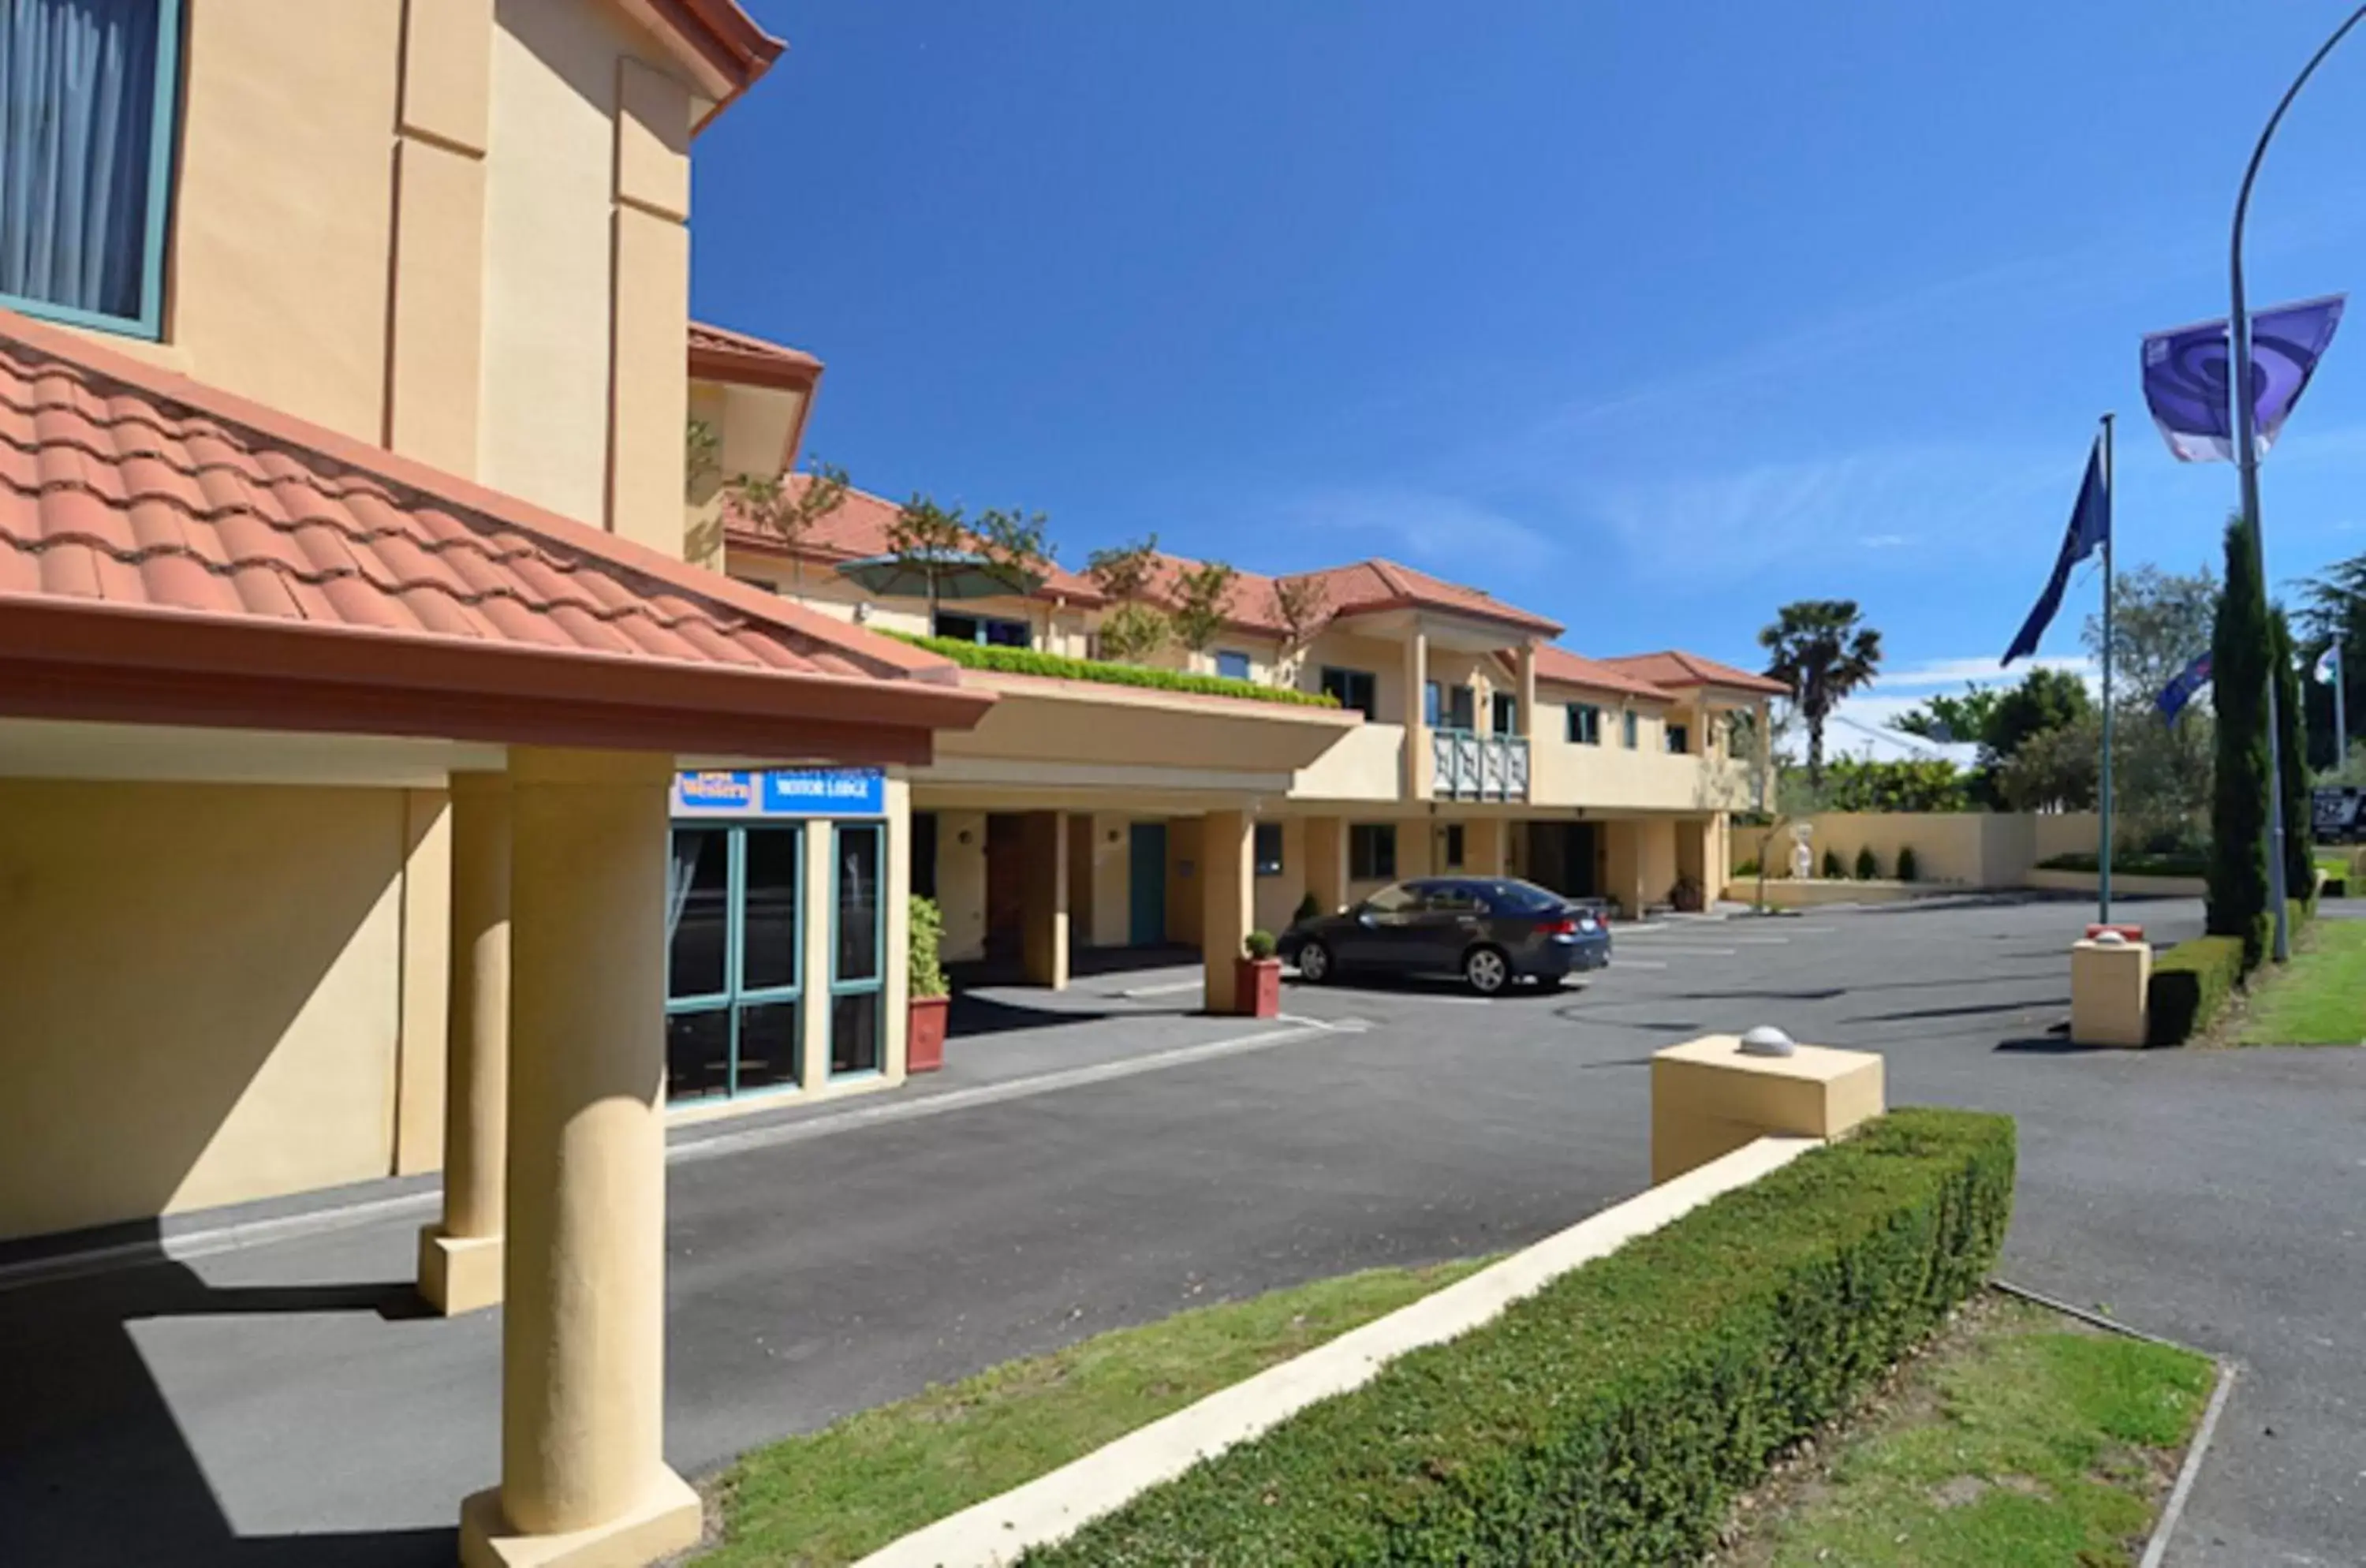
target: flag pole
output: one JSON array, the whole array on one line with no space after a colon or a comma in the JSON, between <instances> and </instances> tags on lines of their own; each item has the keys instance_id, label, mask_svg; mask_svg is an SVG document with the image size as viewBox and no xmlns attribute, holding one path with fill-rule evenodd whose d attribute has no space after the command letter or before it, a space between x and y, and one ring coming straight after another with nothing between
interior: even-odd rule
<instances>
[{"instance_id":1,"label":"flag pole","mask_svg":"<svg viewBox=\"0 0 2366 1568\"><path fill-rule=\"evenodd\" d=\"M2101 472L2103 479L2104 529L2101 546L2102 584L2101 753L2099 794L2100 838L2098 860L2099 922L2108 925L2112 919L2112 881L2113 838L2113 545L2115 502L2113 491L2113 413L2101 415Z\"/></svg>"},{"instance_id":2,"label":"flag pole","mask_svg":"<svg viewBox=\"0 0 2366 1568\"><path fill-rule=\"evenodd\" d=\"M2336 744L2333 766L2337 772L2346 765L2348 755L2348 730L2346 719L2346 679L2343 629L2337 624L2332 647L2334 668L2333 693Z\"/></svg>"}]
</instances>

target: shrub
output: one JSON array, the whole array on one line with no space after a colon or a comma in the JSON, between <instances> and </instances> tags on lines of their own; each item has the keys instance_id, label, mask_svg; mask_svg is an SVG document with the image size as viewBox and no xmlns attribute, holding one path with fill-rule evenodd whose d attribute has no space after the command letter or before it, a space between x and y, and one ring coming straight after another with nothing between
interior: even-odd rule
<instances>
[{"instance_id":1,"label":"shrub","mask_svg":"<svg viewBox=\"0 0 2366 1568\"><path fill-rule=\"evenodd\" d=\"M2158 852L2121 851L2114 853L2112 861L2114 874L2186 877L2205 877L2209 873L2210 862L2206 852L2189 851ZM2100 857L2095 852L2080 852L2056 855L2039 863L2039 869L2097 874Z\"/></svg>"},{"instance_id":2,"label":"shrub","mask_svg":"<svg viewBox=\"0 0 2366 1568\"><path fill-rule=\"evenodd\" d=\"M2241 980L2244 970L2243 939L2229 935L2207 935L2177 944L2156 957L2147 989L2149 1044L2176 1046L2208 1028Z\"/></svg>"},{"instance_id":3,"label":"shrub","mask_svg":"<svg viewBox=\"0 0 2366 1568\"><path fill-rule=\"evenodd\" d=\"M1845 874L1842 863L1836 850L1828 847L1823 854L1820 864L1821 874L1825 879L1837 880L1842 879Z\"/></svg>"},{"instance_id":4,"label":"shrub","mask_svg":"<svg viewBox=\"0 0 2366 1568\"><path fill-rule=\"evenodd\" d=\"M1275 955L1278 944L1274 934L1260 929L1249 931L1244 941L1244 952L1248 958L1260 961L1269 959Z\"/></svg>"},{"instance_id":5,"label":"shrub","mask_svg":"<svg viewBox=\"0 0 2366 1568\"><path fill-rule=\"evenodd\" d=\"M965 667L1013 673L1223 696L1289 705L1337 707L1337 700L1331 695L1222 677L1067 657L1031 649L985 646L956 639L895 632L884 634L946 658Z\"/></svg>"},{"instance_id":6,"label":"shrub","mask_svg":"<svg viewBox=\"0 0 2366 1568\"><path fill-rule=\"evenodd\" d=\"M1302 897L1293 912L1291 924L1301 924L1320 918L1324 911L1320 902L1312 891L1308 890Z\"/></svg>"},{"instance_id":7,"label":"shrub","mask_svg":"<svg viewBox=\"0 0 2366 1568\"><path fill-rule=\"evenodd\" d=\"M1760 873L1760 862L1754 857L1742 861L1735 869L1734 874L1738 877L1755 877Z\"/></svg>"},{"instance_id":8,"label":"shrub","mask_svg":"<svg viewBox=\"0 0 2366 1568\"><path fill-rule=\"evenodd\" d=\"M1698 1560L1713 1545L1734 1497L1758 1482L1778 1452L1843 1411L1979 1285L1996 1258L2010 1214L2015 1161L2010 1119L1949 1111L1901 1111L1554 1281L1481 1328L1394 1361L1361 1388L1310 1407L1258 1438L1233 1448L1023 1562L1030 1568L1180 1564L1569 1562L1640 1567Z\"/></svg>"},{"instance_id":9,"label":"shrub","mask_svg":"<svg viewBox=\"0 0 2366 1568\"><path fill-rule=\"evenodd\" d=\"M1875 852L1869 845L1861 847L1855 857L1853 869L1855 879L1862 881L1876 880L1880 874L1879 861Z\"/></svg>"},{"instance_id":10,"label":"shrub","mask_svg":"<svg viewBox=\"0 0 2366 1568\"><path fill-rule=\"evenodd\" d=\"M941 909L933 899L917 895L909 897L907 950L909 995L917 999L948 996L949 986L941 966L941 953L943 925Z\"/></svg>"},{"instance_id":11,"label":"shrub","mask_svg":"<svg viewBox=\"0 0 2366 1568\"><path fill-rule=\"evenodd\" d=\"M1898 881L1905 883L1912 883L1919 880L1919 863L1911 846L1901 846L1898 852L1895 874Z\"/></svg>"}]
</instances>

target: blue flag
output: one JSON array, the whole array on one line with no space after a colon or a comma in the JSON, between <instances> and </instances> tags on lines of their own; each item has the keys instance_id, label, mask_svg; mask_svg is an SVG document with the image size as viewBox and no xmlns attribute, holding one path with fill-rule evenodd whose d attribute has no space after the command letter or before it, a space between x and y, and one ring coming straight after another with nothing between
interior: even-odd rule
<instances>
[{"instance_id":1,"label":"blue flag","mask_svg":"<svg viewBox=\"0 0 2366 1568\"><path fill-rule=\"evenodd\" d=\"M2230 394L2230 349L2226 319L2146 335L2142 345L2142 380L2148 409L2172 452L2180 462L2236 459ZM2257 453L2264 457L2329 345L2343 311L2346 297L2338 294L2251 313L2251 333L2254 434Z\"/></svg>"},{"instance_id":2,"label":"blue flag","mask_svg":"<svg viewBox=\"0 0 2366 1568\"><path fill-rule=\"evenodd\" d=\"M2034 652L2046 627L2056 614L2072 569L2109 540L2111 509L2110 495L2103 475L2101 438L2092 448L2083 482L2058 557L2045 588L2001 661L2004 667Z\"/></svg>"},{"instance_id":3,"label":"blue flag","mask_svg":"<svg viewBox=\"0 0 2366 1568\"><path fill-rule=\"evenodd\" d=\"M2174 725L2185 708L2203 686L2210 683L2212 676L2212 654L2206 650L2191 661L2164 687L2156 699L2156 705L2165 723Z\"/></svg>"}]
</instances>

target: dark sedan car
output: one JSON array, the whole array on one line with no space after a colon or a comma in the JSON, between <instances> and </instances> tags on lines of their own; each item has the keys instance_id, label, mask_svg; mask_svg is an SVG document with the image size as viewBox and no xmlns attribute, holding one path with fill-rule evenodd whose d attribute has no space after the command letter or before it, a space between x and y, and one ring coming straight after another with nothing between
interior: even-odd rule
<instances>
[{"instance_id":1,"label":"dark sedan car","mask_svg":"<svg viewBox=\"0 0 2366 1568\"><path fill-rule=\"evenodd\" d=\"M1610 960L1611 938L1601 911L1528 882L1503 877L1443 876L1396 883L1343 912L1295 923L1279 938L1279 953L1309 982L1322 983L1349 970L1459 975L1476 993L1493 996L1520 976L1557 984L1571 972L1604 968Z\"/></svg>"}]
</instances>

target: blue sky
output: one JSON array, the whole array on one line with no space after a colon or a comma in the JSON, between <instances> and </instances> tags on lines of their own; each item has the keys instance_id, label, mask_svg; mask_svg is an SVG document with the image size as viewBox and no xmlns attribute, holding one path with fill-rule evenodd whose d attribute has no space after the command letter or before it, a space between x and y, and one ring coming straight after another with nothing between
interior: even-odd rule
<instances>
[{"instance_id":1,"label":"blue sky","mask_svg":"<svg viewBox=\"0 0 2366 1568\"><path fill-rule=\"evenodd\" d=\"M2232 468L2174 464L2144 415L2135 368L2142 333L2225 312L2225 228L2243 159L2278 93L2344 8L2178 0L1747 6L1200 0L1189 6L753 0L791 52L697 143L693 304L703 317L807 347L828 364L807 447L879 492L1046 511L1064 559L1155 529L1171 548L1286 571L1375 552L1463 580L1566 622L1570 645L1597 654L1683 645L1746 664L1773 607L1792 597L1856 597L1885 633L1891 674L1863 718L1994 663L2045 579L2100 412L2120 412L2119 558L2183 569L2216 558ZM2255 199L2249 252L2255 304L2349 288L2366 268L2366 37L2335 56L2287 121ZM2349 322L2263 473L2273 578L2366 550L2366 316ZM2092 583L2076 589L2044 652L2072 656Z\"/></svg>"}]
</instances>

